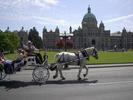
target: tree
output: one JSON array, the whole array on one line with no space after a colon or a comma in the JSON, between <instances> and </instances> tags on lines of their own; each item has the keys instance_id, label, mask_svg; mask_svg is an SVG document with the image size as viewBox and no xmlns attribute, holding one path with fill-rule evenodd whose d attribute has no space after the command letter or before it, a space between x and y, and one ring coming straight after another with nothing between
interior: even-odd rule
<instances>
[{"instance_id":1,"label":"tree","mask_svg":"<svg viewBox=\"0 0 133 100\"><path fill-rule=\"evenodd\" d=\"M56 41L56 45L58 49L60 49L64 47L64 43L63 39L60 39Z\"/></svg>"},{"instance_id":2,"label":"tree","mask_svg":"<svg viewBox=\"0 0 133 100\"><path fill-rule=\"evenodd\" d=\"M20 42L19 38L16 33L12 32L1 32L0 35L0 47L4 49L6 51L14 52L14 50L18 48L19 44L19 40Z\"/></svg>"},{"instance_id":3,"label":"tree","mask_svg":"<svg viewBox=\"0 0 133 100\"><path fill-rule=\"evenodd\" d=\"M43 48L43 42L40 36L39 37L39 32L37 31L35 27L32 28L34 29L30 29L29 33L28 40L32 41L35 46L36 47L40 49L41 48Z\"/></svg>"},{"instance_id":4,"label":"tree","mask_svg":"<svg viewBox=\"0 0 133 100\"><path fill-rule=\"evenodd\" d=\"M10 52L14 52L14 50L16 50L20 44L20 40L16 33L8 33L8 38L10 43L11 49L10 47Z\"/></svg>"},{"instance_id":5,"label":"tree","mask_svg":"<svg viewBox=\"0 0 133 100\"><path fill-rule=\"evenodd\" d=\"M60 39L56 41L56 46L60 49L65 47L65 39ZM72 48L73 46L73 41L70 39L66 39L66 44L67 48Z\"/></svg>"}]
</instances>

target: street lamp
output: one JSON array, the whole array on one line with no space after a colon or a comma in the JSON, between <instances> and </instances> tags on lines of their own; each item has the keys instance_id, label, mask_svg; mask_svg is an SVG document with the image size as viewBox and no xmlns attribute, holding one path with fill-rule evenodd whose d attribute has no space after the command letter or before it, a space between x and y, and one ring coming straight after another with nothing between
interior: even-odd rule
<instances>
[{"instance_id":1,"label":"street lamp","mask_svg":"<svg viewBox=\"0 0 133 100\"><path fill-rule=\"evenodd\" d=\"M67 51L67 46L66 41L67 37L66 34L66 30L64 33L65 37L64 35L65 43L65 51ZM67 63L66 65L65 63L64 68L67 69L68 67Z\"/></svg>"},{"instance_id":2,"label":"street lamp","mask_svg":"<svg viewBox=\"0 0 133 100\"><path fill-rule=\"evenodd\" d=\"M65 37L64 35L65 43L65 51L67 51L67 46L66 41L67 37L66 34L66 30L64 33Z\"/></svg>"}]
</instances>

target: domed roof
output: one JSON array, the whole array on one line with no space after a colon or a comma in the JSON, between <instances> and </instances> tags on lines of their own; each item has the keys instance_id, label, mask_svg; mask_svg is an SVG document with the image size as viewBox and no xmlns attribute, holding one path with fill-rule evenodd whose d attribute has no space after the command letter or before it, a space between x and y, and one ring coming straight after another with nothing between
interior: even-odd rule
<instances>
[{"instance_id":1,"label":"domed roof","mask_svg":"<svg viewBox=\"0 0 133 100\"><path fill-rule=\"evenodd\" d=\"M97 21L95 16L92 12L91 14L91 9L92 8L88 7L88 13L84 15L86 16L83 17L82 24L87 24L88 27L88 25L91 26L89 25L93 26L97 26Z\"/></svg>"}]
</instances>

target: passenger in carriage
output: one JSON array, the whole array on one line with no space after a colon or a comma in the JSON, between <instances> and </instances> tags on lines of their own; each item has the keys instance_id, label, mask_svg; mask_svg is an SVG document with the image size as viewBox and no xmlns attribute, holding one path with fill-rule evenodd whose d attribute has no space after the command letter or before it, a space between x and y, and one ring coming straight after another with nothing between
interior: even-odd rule
<instances>
[{"instance_id":1,"label":"passenger in carriage","mask_svg":"<svg viewBox=\"0 0 133 100\"><path fill-rule=\"evenodd\" d=\"M3 54L4 50L2 49L0 49L0 63L3 63L5 61L4 52Z\"/></svg>"},{"instance_id":2,"label":"passenger in carriage","mask_svg":"<svg viewBox=\"0 0 133 100\"><path fill-rule=\"evenodd\" d=\"M2 71L4 67L4 62L5 60L3 52L3 49L0 49L0 71Z\"/></svg>"},{"instance_id":3,"label":"passenger in carriage","mask_svg":"<svg viewBox=\"0 0 133 100\"><path fill-rule=\"evenodd\" d=\"M31 41L28 41L26 46L25 44L23 47L23 48L26 52L26 56L28 57L29 56L35 56L36 62L40 64L42 63L42 57L40 53L39 54L39 49L36 48Z\"/></svg>"},{"instance_id":4,"label":"passenger in carriage","mask_svg":"<svg viewBox=\"0 0 133 100\"><path fill-rule=\"evenodd\" d=\"M10 74L12 74L14 70L13 66L12 65L12 61L10 60L6 60L4 55L4 51L1 47L0 52L0 62L1 68L2 66L5 71L5 73Z\"/></svg>"},{"instance_id":5,"label":"passenger in carriage","mask_svg":"<svg viewBox=\"0 0 133 100\"><path fill-rule=\"evenodd\" d=\"M20 71L21 68L24 64L25 66L25 62L24 58L25 60L24 50L20 49L18 51L18 56L17 57L12 63L13 68L17 67L15 68L18 68L15 70ZM14 65L17 64L17 66Z\"/></svg>"}]
</instances>

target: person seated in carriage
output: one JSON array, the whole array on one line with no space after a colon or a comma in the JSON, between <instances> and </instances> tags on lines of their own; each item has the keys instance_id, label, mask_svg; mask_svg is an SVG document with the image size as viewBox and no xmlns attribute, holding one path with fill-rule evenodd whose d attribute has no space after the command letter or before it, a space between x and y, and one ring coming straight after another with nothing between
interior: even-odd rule
<instances>
[{"instance_id":1,"label":"person seated in carriage","mask_svg":"<svg viewBox=\"0 0 133 100\"><path fill-rule=\"evenodd\" d=\"M21 67L25 65L25 57L24 50L20 49L18 49L18 53L17 57L13 62L12 60L12 64L13 68L18 68L14 70L19 71L20 71Z\"/></svg>"},{"instance_id":2,"label":"person seated in carriage","mask_svg":"<svg viewBox=\"0 0 133 100\"><path fill-rule=\"evenodd\" d=\"M4 68L6 74L12 74L14 70L13 66L12 65L12 61L10 60L6 60L4 55L4 51L1 47L0 52L0 68L1 66L0 70L3 71Z\"/></svg>"},{"instance_id":3,"label":"person seated in carriage","mask_svg":"<svg viewBox=\"0 0 133 100\"><path fill-rule=\"evenodd\" d=\"M26 52L26 56L28 57L31 56L35 56L36 62L40 64L42 63L42 57L40 53L39 54L39 49L36 48L31 41L28 41L26 45L23 46L24 51Z\"/></svg>"},{"instance_id":4,"label":"person seated in carriage","mask_svg":"<svg viewBox=\"0 0 133 100\"><path fill-rule=\"evenodd\" d=\"M4 62L5 60L3 52L3 49L0 49L0 71L2 71L4 67Z\"/></svg>"}]
</instances>

